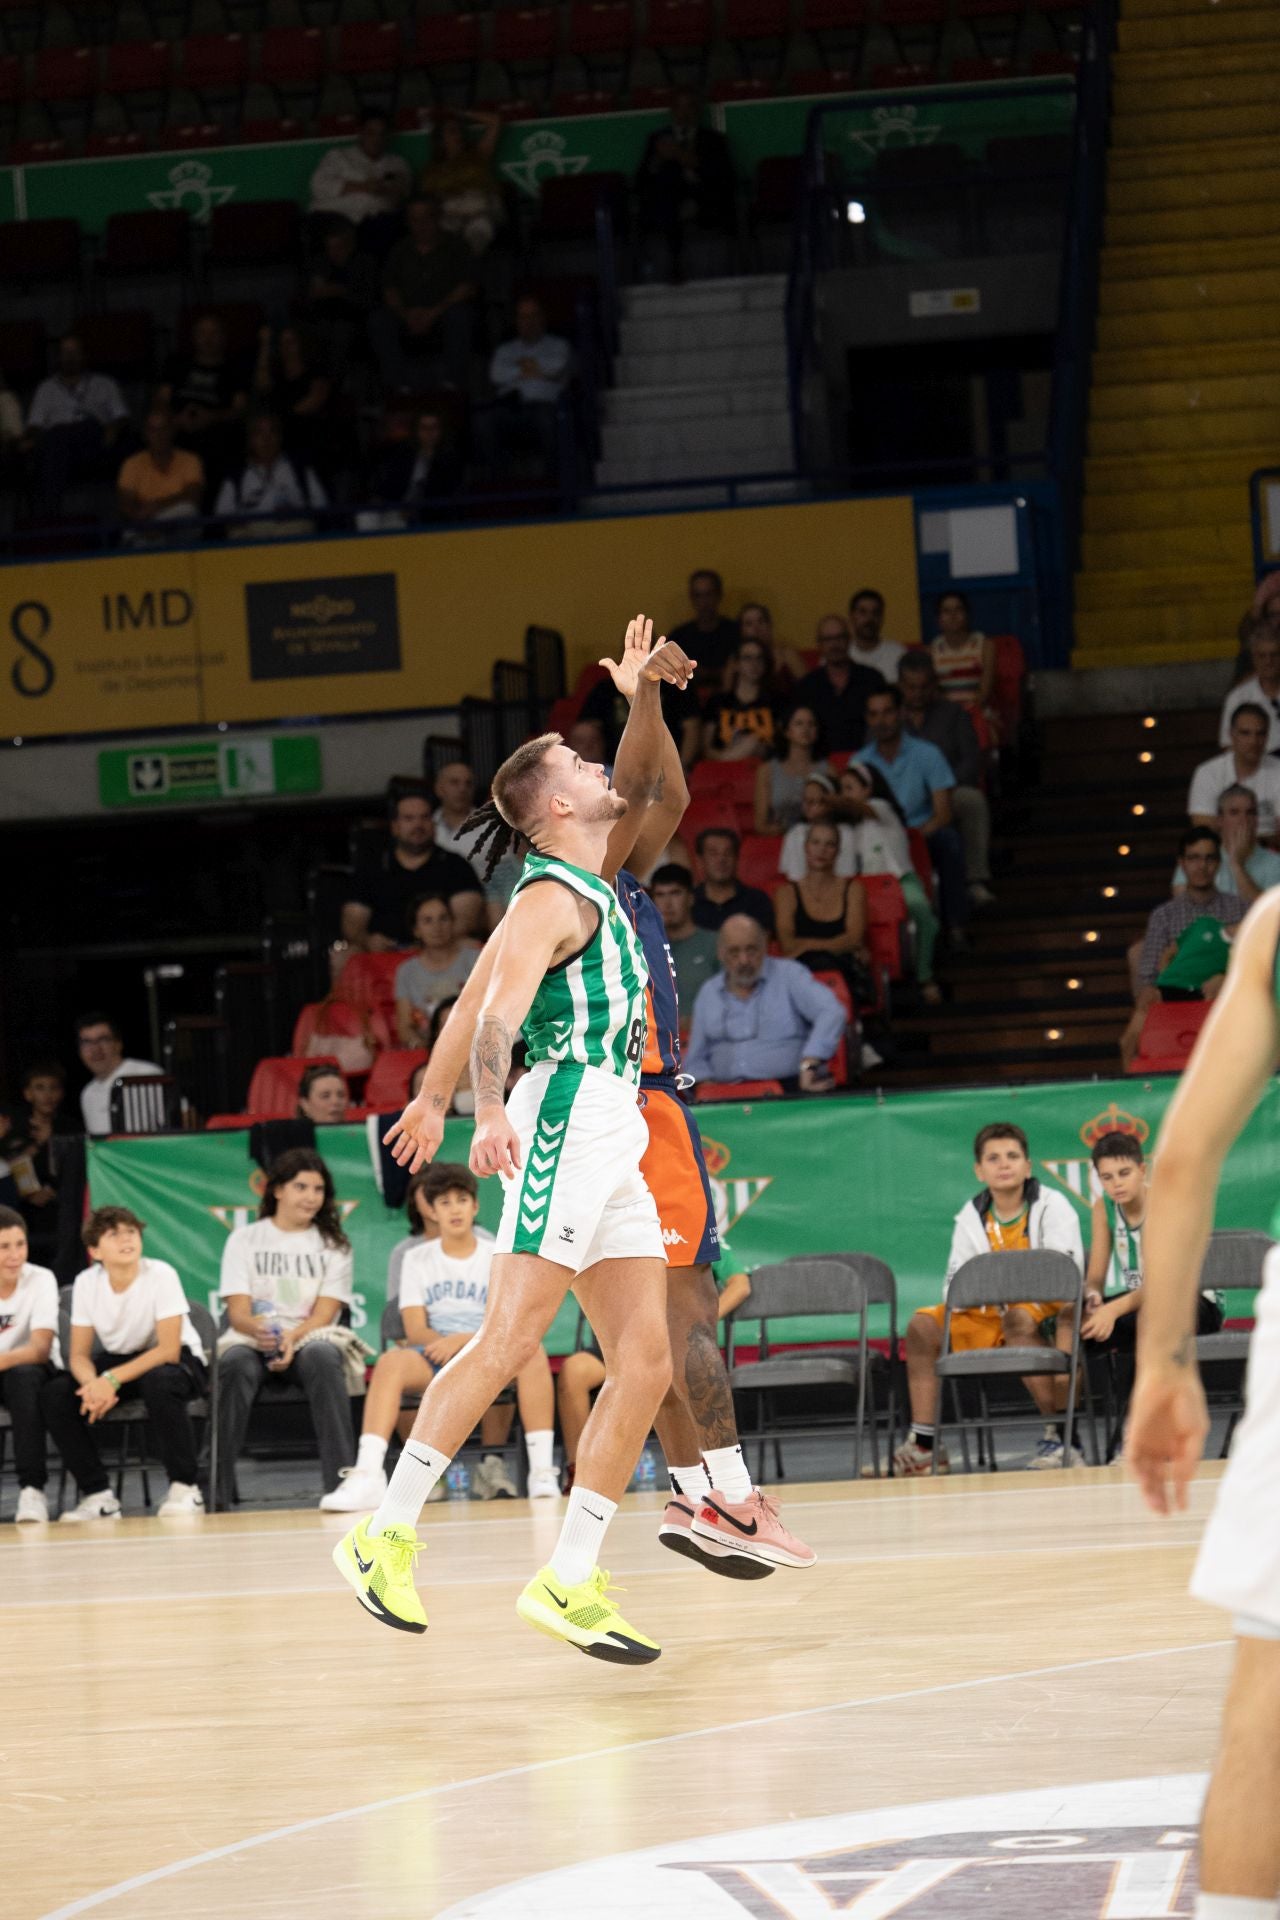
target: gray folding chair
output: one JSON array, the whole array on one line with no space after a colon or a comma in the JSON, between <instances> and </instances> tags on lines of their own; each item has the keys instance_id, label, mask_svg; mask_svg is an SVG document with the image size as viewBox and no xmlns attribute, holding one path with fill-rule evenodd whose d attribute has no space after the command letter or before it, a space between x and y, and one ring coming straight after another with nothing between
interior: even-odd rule
<instances>
[{"instance_id":1,"label":"gray folding chair","mask_svg":"<svg viewBox=\"0 0 1280 1920\"><path fill-rule=\"evenodd\" d=\"M1264 1263L1274 1243L1267 1234L1254 1230L1224 1230L1211 1233L1200 1275L1201 1290L1256 1292L1262 1286ZM1249 1329L1225 1329L1196 1339L1197 1360L1203 1376L1206 1367L1228 1366L1232 1369L1230 1384L1220 1388L1206 1380L1206 1394L1214 1411L1226 1412L1228 1416L1220 1457L1226 1458L1236 1425L1244 1410L1246 1371L1251 1338Z\"/></svg>"},{"instance_id":2,"label":"gray folding chair","mask_svg":"<svg viewBox=\"0 0 1280 1920\"><path fill-rule=\"evenodd\" d=\"M942 1351L936 1366L940 1389L932 1471L936 1474L945 1423L960 1431L966 1472L971 1469L967 1434L976 1430L985 1436L989 1470L997 1470L993 1427L1041 1427L1046 1417L1037 1410L991 1409L985 1382L990 1378L1018 1379L1031 1375L1065 1375L1068 1379L1068 1396L1064 1419L1063 1467L1069 1464L1075 1424L1077 1384L1080 1376L1080 1329L1083 1277L1068 1255L1045 1249L982 1254L964 1262L947 1285ZM1006 1347L957 1354L950 1349L953 1313L982 1306L1009 1307L1023 1302L1075 1304L1072 1349L1069 1355L1040 1343L1033 1347ZM978 1387L979 1414L967 1417L961 1404L960 1382L973 1379ZM1086 1381L1085 1391L1093 1461L1097 1461L1097 1445ZM954 1419L945 1421L946 1391L950 1382Z\"/></svg>"},{"instance_id":3,"label":"gray folding chair","mask_svg":"<svg viewBox=\"0 0 1280 1920\"><path fill-rule=\"evenodd\" d=\"M777 1477L782 1478L781 1438L784 1431L792 1438L852 1425L854 1431L853 1476L860 1479L870 1380L869 1306L886 1298L886 1283L894 1280L889 1268L868 1254L804 1256L757 1268L751 1275L751 1293L727 1322L726 1362L732 1391L755 1395L756 1428L742 1438L759 1440L759 1477L763 1478L767 1441L773 1439ZM770 1322L797 1317L857 1322L855 1337L838 1345L810 1346L777 1354L771 1352ZM828 1418L780 1426L773 1398L781 1390L825 1388L836 1389L837 1411ZM741 1365L735 1360L739 1320L760 1321L759 1360ZM872 1429L878 1474L879 1459L873 1410Z\"/></svg>"}]
</instances>

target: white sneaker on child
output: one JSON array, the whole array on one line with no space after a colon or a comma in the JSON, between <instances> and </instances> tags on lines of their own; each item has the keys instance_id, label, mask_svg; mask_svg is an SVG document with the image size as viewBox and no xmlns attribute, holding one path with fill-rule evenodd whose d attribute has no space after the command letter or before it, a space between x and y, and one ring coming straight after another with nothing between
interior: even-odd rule
<instances>
[{"instance_id":1,"label":"white sneaker on child","mask_svg":"<svg viewBox=\"0 0 1280 1920\"><path fill-rule=\"evenodd\" d=\"M553 1466L546 1468L530 1468L528 1476L528 1496L529 1500L550 1499L558 1499L560 1495L559 1477Z\"/></svg>"},{"instance_id":2,"label":"white sneaker on child","mask_svg":"<svg viewBox=\"0 0 1280 1920\"><path fill-rule=\"evenodd\" d=\"M338 1486L320 1499L319 1509L332 1512L369 1512L377 1508L386 1494L388 1482L385 1472L352 1466L341 1470Z\"/></svg>"},{"instance_id":3,"label":"white sneaker on child","mask_svg":"<svg viewBox=\"0 0 1280 1920\"><path fill-rule=\"evenodd\" d=\"M170 1486L165 1499L158 1510L158 1518L193 1514L204 1515L205 1504L199 1487L191 1484L174 1482Z\"/></svg>"},{"instance_id":4,"label":"white sneaker on child","mask_svg":"<svg viewBox=\"0 0 1280 1920\"><path fill-rule=\"evenodd\" d=\"M85 1496L75 1507L63 1511L60 1516L60 1524L78 1523L100 1519L115 1519L121 1517L122 1509L114 1493L108 1489Z\"/></svg>"},{"instance_id":5,"label":"white sneaker on child","mask_svg":"<svg viewBox=\"0 0 1280 1920\"><path fill-rule=\"evenodd\" d=\"M43 1491L34 1487L23 1487L20 1491L15 1517L15 1523L46 1523L49 1518L47 1499Z\"/></svg>"}]
</instances>

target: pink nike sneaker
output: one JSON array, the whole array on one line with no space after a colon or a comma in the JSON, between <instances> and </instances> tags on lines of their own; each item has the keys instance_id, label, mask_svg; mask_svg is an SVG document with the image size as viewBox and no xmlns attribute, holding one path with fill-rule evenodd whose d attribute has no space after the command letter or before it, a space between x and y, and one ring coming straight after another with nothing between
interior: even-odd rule
<instances>
[{"instance_id":1,"label":"pink nike sneaker","mask_svg":"<svg viewBox=\"0 0 1280 1920\"><path fill-rule=\"evenodd\" d=\"M659 1542L672 1551L699 1564L720 1575L735 1579L754 1580L769 1576L775 1568L758 1557L747 1553L728 1541L695 1537L693 1530L694 1506L681 1496L673 1494L664 1511L659 1529Z\"/></svg>"},{"instance_id":2,"label":"pink nike sneaker","mask_svg":"<svg viewBox=\"0 0 1280 1920\"><path fill-rule=\"evenodd\" d=\"M814 1550L789 1531L780 1519L777 1503L756 1489L746 1501L730 1503L714 1490L700 1498L691 1526L692 1535L700 1541L716 1542L723 1546L732 1543L739 1551L768 1564L804 1568L813 1566L818 1558Z\"/></svg>"}]
</instances>

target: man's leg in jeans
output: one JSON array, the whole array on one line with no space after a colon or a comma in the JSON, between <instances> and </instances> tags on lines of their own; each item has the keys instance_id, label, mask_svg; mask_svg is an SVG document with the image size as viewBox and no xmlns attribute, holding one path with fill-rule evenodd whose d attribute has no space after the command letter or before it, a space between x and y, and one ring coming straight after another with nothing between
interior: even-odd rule
<instances>
[{"instance_id":1,"label":"man's leg in jeans","mask_svg":"<svg viewBox=\"0 0 1280 1920\"><path fill-rule=\"evenodd\" d=\"M344 1360L338 1346L326 1341L316 1340L296 1351L291 1370L307 1396L318 1443L324 1492L330 1492L336 1487L342 1470L353 1465L356 1451Z\"/></svg>"},{"instance_id":2,"label":"man's leg in jeans","mask_svg":"<svg viewBox=\"0 0 1280 1920\"><path fill-rule=\"evenodd\" d=\"M970 885L987 883L990 879L989 843L990 839L990 808L985 794L976 787L956 786L951 794L954 817L963 843L966 880Z\"/></svg>"},{"instance_id":3,"label":"man's leg in jeans","mask_svg":"<svg viewBox=\"0 0 1280 1920\"><path fill-rule=\"evenodd\" d=\"M230 1508L234 1503L235 1467L243 1447L253 1406L268 1377L263 1355L254 1348L232 1344L218 1354L218 1473L217 1503L220 1508Z\"/></svg>"},{"instance_id":4,"label":"man's leg in jeans","mask_svg":"<svg viewBox=\"0 0 1280 1920\"><path fill-rule=\"evenodd\" d=\"M953 827L941 827L930 836L928 842L931 858L939 883L942 921L948 930L965 928L973 915L967 889L963 849L958 831Z\"/></svg>"}]
</instances>

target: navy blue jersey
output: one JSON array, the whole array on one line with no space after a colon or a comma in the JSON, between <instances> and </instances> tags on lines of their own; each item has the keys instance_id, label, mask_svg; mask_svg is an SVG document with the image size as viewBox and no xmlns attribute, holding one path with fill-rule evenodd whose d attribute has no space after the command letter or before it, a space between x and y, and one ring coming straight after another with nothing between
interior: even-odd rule
<instances>
[{"instance_id":1,"label":"navy blue jersey","mask_svg":"<svg viewBox=\"0 0 1280 1920\"><path fill-rule=\"evenodd\" d=\"M649 971L649 983L646 993L647 1032L642 1077L672 1079L680 1070L679 1015L676 976L661 914L637 879L625 869L618 874L616 885L619 899L641 945Z\"/></svg>"}]
</instances>

